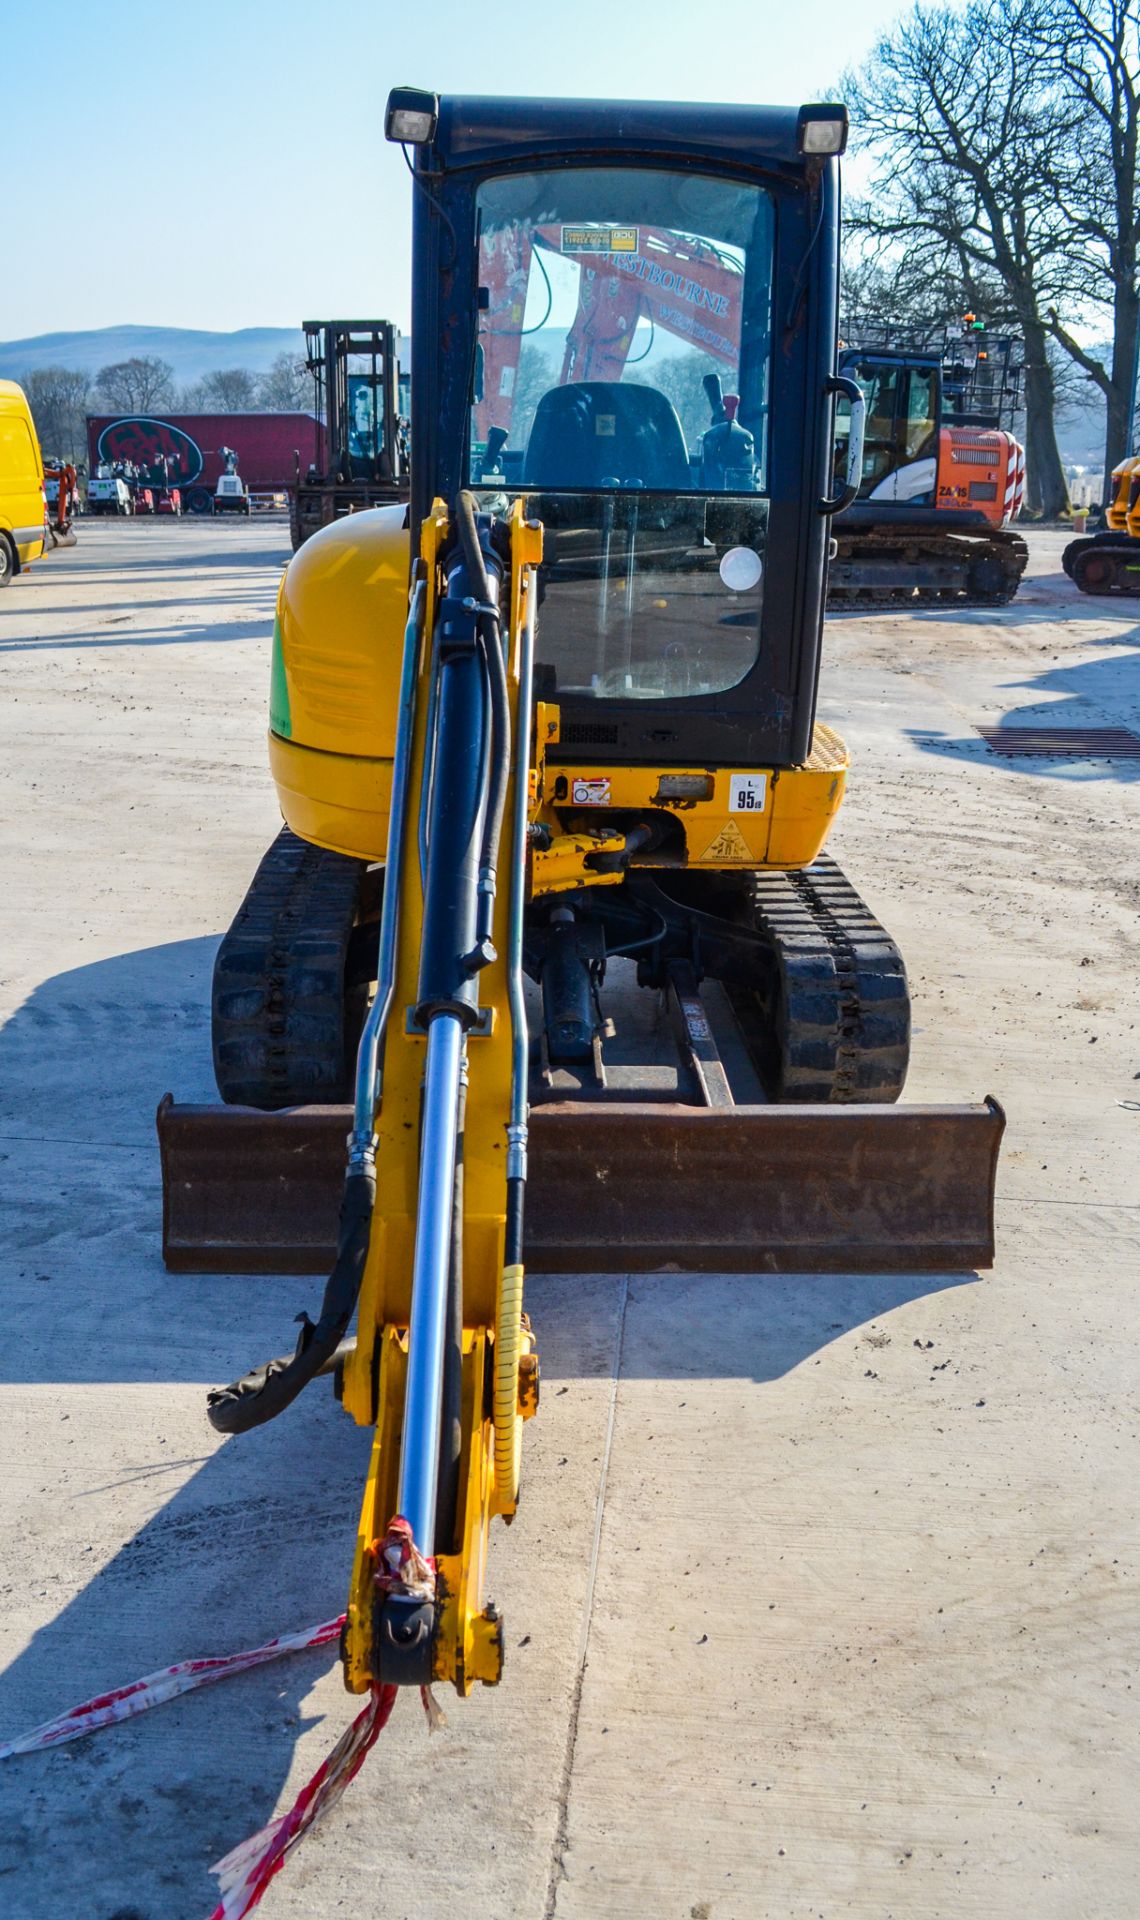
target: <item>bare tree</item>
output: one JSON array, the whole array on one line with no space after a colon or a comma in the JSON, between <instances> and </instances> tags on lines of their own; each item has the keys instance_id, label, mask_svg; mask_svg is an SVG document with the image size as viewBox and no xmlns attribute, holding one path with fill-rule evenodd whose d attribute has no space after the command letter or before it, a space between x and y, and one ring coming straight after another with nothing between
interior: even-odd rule
<instances>
[{"instance_id":1,"label":"bare tree","mask_svg":"<svg viewBox=\"0 0 1140 1920\"><path fill-rule=\"evenodd\" d=\"M47 460L59 457L77 464L86 460L86 414L90 390L90 377L85 371L58 367L43 367L25 374L21 382L28 397L42 450Z\"/></svg>"},{"instance_id":2,"label":"bare tree","mask_svg":"<svg viewBox=\"0 0 1140 1920\"><path fill-rule=\"evenodd\" d=\"M858 238L844 249L841 324L855 337L868 326L887 324L937 328L956 322L969 310L982 317L987 327L1015 328L1017 322L997 273L961 270L949 258L933 273L925 266L918 271L910 253L893 254L877 249L869 253L858 244Z\"/></svg>"},{"instance_id":3,"label":"bare tree","mask_svg":"<svg viewBox=\"0 0 1140 1920\"><path fill-rule=\"evenodd\" d=\"M168 408L173 400L173 367L164 360L149 356L134 356L124 361L107 365L100 369L96 377L98 396L108 411L131 412L146 412L156 407Z\"/></svg>"},{"instance_id":4,"label":"bare tree","mask_svg":"<svg viewBox=\"0 0 1140 1920\"><path fill-rule=\"evenodd\" d=\"M1063 94L1083 111L1077 140L1072 152L1062 198L1071 223L1070 246L1085 270L1073 315L1058 302L1048 309L1048 323L1055 338L1105 397L1105 498L1113 466L1130 451L1140 315L1140 289L1137 284L1140 212L1137 169L1140 158L1140 13L1135 0L1057 0L1042 22L1041 54ZM1111 343L1106 355L1077 340L1073 328L1089 307L1107 309L1111 317Z\"/></svg>"},{"instance_id":5,"label":"bare tree","mask_svg":"<svg viewBox=\"0 0 1140 1920\"><path fill-rule=\"evenodd\" d=\"M257 383L257 399L259 407L268 411L310 411L313 405L313 380L304 360L287 351L278 355Z\"/></svg>"},{"instance_id":6,"label":"bare tree","mask_svg":"<svg viewBox=\"0 0 1140 1920\"><path fill-rule=\"evenodd\" d=\"M905 252L907 273L937 281L955 273L965 287L996 274L1025 343L1028 493L1030 506L1050 518L1064 510L1068 498L1054 427L1055 389L1049 350L1049 310L1081 296L1086 276L1072 254L1064 197L1073 151L1085 122L1085 108L1056 87L1043 49L1056 0L968 0L964 6L916 8L879 41L862 71L844 82L857 132L877 166L870 191L853 213L853 225L887 257Z\"/></svg>"},{"instance_id":7,"label":"bare tree","mask_svg":"<svg viewBox=\"0 0 1140 1920\"><path fill-rule=\"evenodd\" d=\"M196 388L197 404L205 411L232 413L258 411L258 405L256 377L248 368L219 369L204 376Z\"/></svg>"}]
</instances>

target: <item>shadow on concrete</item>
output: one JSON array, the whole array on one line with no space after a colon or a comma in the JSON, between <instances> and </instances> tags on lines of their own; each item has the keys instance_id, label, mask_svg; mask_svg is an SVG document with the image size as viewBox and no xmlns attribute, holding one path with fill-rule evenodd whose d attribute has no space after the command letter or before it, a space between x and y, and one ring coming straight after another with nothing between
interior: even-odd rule
<instances>
[{"instance_id":1,"label":"shadow on concrete","mask_svg":"<svg viewBox=\"0 0 1140 1920\"><path fill-rule=\"evenodd\" d=\"M1033 575L1024 580L1013 602L1002 605L968 607L954 601L923 604L916 600L860 607L854 603L827 607L826 623L875 623L902 618L925 626L982 627L1017 627L1061 623L1100 626L1107 641L1115 638L1121 626L1136 632L1137 601L1082 594L1059 567L1054 573Z\"/></svg>"},{"instance_id":2,"label":"shadow on concrete","mask_svg":"<svg viewBox=\"0 0 1140 1920\"><path fill-rule=\"evenodd\" d=\"M210 1099L208 986L216 939L203 937L130 953L61 974L38 989L0 1032L0 1249L7 1311L0 1374L25 1407L42 1488L20 1490L33 1517L42 1499L66 1514L58 1606L43 1592L26 1602L45 1621L0 1677L0 1735L17 1732L100 1690L193 1655L232 1651L335 1615L343 1605L369 1445L319 1382L276 1423L220 1445L206 1423L203 1389L292 1344L292 1315L317 1304L319 1283L287 1278L171 1277L161 1268L159 1179L152 1110L166 1087L187 1099ZM267 1820L283 1796L313 1681L332 1664L328 1652L294 1657L51 1753L14 1759L0 1768L0 1897L7 1920L66 1913L92 1920L194 1920L213 1905L207 1864ZM973 1275L695 1277L637 1276L622 1375L650 1379L779 1378L849 1330L908 1301L973 1281ZM528 1289L548 1394L613 1369L619 1278L541 1276ZM338 1717L316 1750L328 1749L353 1709ZM175 1479L182 1482L157 1512L152 1498ZM79 1430L78 1422L98 1423L105 1446ZM132 1509L145 1517L121 1547Z\"/></svg>"},{"instance_id":3,"label":"shadow on concrete","mask_svg":"<svg viewBox=\"0 0 1140 1920\"><path fill-rule=\"evenodd\" d=\"M0 1731L15 1733L102 1689L126 1683L179 1659L234 1651L335 1616L343 1607L370 1441L325 1396L312 1396L291 1419L221 1447L37 1632L0 1678ZM287 1658L55 1751L10 1759L0 1769L0 1895L6 1920L40 1920L47 1914L83 1915L85 1920L199 1920L215 1905L208 1865L270 1818L284 1793L298 1735L322 1717L305 1713L305 1698L336 1655L329 1649ZM70 1507L68 1564L59 1571L63 1592L82 1579L98 1520L112 1534L123 1480L108 1485L68 1485L52 1494ZM163 1419L152 1396L140 1406L137 1446L126 1445L142 1471L178 1468L163 1458ZM316 1751L329 1749L354 1709L346 1698L334 1721ZM39 1400L34 1418L59 1422L59 1409ZM70 1406L71 1423L94 1411L89 1397Z\"/></svg>"},{"instance_id":4,"label":"shadow on concrete","mask_svg":"<svg viewBox=\"0 0 1140 1920\"><path fill-rule=\"evenodd\" d=\"M256 520L243 525L237 516L229 516L220 524L209 516L184 516L179 522L167 517L142 516L120 520L80 517L76 527L77 545L45 555L47 561L58 559L71 570L87 572L100 567L112 575L121 570L111 560L108 547L111 542L120 553L127 542L156 566L171 567L190 565L196 569L232 565L264 566L267 552L279 543L291 551L287 516L273 522ZM207 530L216 535L220 543L215 553L196 547L192 554L178 551L178 543L185 534Z\"/></svg>"},{"instance_id":5,"label":"shadow on concrete","mask_svg":"<svg viewBox=\"0 0 1140 1920\"><path fill-rule=\"evenodd\" d=\"M22 655L45 652L227 643L260 638L268 643L273 617L272 603L268 602L265 610L249 620L214 620L177 625L167 624L153 628L137 627L122 630L102 628L93 634L89 628L76 632L0 642L0 654ZM211 596L211 606L215 606L226 597L216 593Z\"/></svg>"},{"instance_id":6,"label":"shadow on concrete","mask_svg":"<svg viewBox=\"0 0 1140 1920\"><path fill-rule=\"evenodd\" d=\"M307 1395L288 1420L222 1445L205 1422L204 1386L279 1348L307 1291L300 1282L172 1279L160 1265L160 1192L152 1107L169 1084L211 1097L208 990L216 939L203 937L127 954L59 975L35 992L0 1031L0 1263L6 1279L2 1378L17 1384L42 1487L7 1477L6 1509L24 1501L33 1535L41 1503L65 1514L57 1595L32 1593L28 1610L46 1620L0 1676L0 1734L15 1733L94 1693L186 1657L232 1651L336 1615L343 1605L369 1445L325 1390ZM0 1909L8 1920L64 1913L90 1920L198 1920L215 1905L208 1863L267 1820L282 1796L311 1686L331 1662L329 1650L291 1658L54 1752L11 1760L0 1768ZM328 1747L353 1710L346 1698Z\"/></svg>"},{"instance_id":7,"label":"shadow on concrete","mask_svg":"<svg viewBox=\"0 0 1140 1920\"><path fill-rule=\"evenodd\" d=\"M1009 687L1030 689L1034 697L1005 711L998 725L1009 728L1126 728L1140 733L1140 626L1104 637L1120 650L1097 659L1050 667L1029 679L1007 683ZM1110 781L1130 784L1140 780L1140 758L1099 758L1072 756L1009 755L995 753L977 733L958 738L930 730L906 729L908 736L926 752L987 763L1010 773L1028 773L1084 783Z\"/></svg>"},{"instance_id":8,"label":"shadow on concrete","mask_svg":"<svg viewBox=\"0 0 1140 1920\"><path fill-rule=\"evenodd\" d=\"M56 976L38 988L0 1031L0 1255L6 1267L9 1314L21 1337L0 1347L0 1382L214 1381L292 1344L291 1315L319 1304L321 1281L305 1277L169 1276L161 1265L161 1190L153 1111L167 1088L187 1102L215 1101L210 1045L209 995L215 936L139 950ZM805 1277L769 1275L715 1283L763 1304L764 1340L740 1345L733 1356L736 1374L763 1381L784 1373L839 1332L917 1296L959 1283L964 1276L834 1275ZM693 1286L697 1300L709 1281L664 1273L636 1278L635 1291ZM691 1372L690 1365L665 1351L654 1357L652 1373ZM574 1292L576 1279L531 1281L534 1294Z\"/></svg>"}]
</instances>

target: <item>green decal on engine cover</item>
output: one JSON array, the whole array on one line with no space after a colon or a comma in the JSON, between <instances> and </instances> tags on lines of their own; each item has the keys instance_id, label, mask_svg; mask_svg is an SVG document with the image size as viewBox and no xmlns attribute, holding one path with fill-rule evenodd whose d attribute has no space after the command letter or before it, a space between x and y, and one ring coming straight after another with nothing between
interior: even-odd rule
<instances>
[{"instance_id":1,"label":"green decal on engine cover","mask_svg":"<svg viewBox=\"0 0 1140 1920\"><path fill-rule=\"evenodd\" d=\"M270 699L270 725L273 732L286 739L291 738L291 712L288 686L283 657L280 620L275 618L273 630Z\"/></svg>"}]
</instances>

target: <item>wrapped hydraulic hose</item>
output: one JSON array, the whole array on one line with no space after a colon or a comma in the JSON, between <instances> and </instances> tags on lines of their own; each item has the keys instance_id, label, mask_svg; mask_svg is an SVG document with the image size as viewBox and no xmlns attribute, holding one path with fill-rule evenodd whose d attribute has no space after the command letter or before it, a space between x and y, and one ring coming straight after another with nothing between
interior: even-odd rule
<instances>
[{"instance_id":1,"label":"wrapped hydraulic hose","mask_svg":"<svg viewBox=\"0 0 1140 1920\"><path fill-rule=\"evenodd\" d=\"M405 636L393 781L389 847L381 924L377 994L365 1024L358 1057L356 1103L334 1266L327 1281L319 1319L314 1323L305 1312L300 1315L301 1330L293 1353L278 1357L207 1396L208 1417L216 1430L229 1435L244 1432L275 1417L291 1403L307 1384L331 1364L354 1314L367 1259L376 1192L374 1116L380 1088L378 1053L390 1009L394 984L402 849L415 704L416 661L424 597L423 581L415 582Z\"/></svg>"},{"instance_id":2,"label":"wrapped hydraulic hose","mask_svg":"<svg viewBox=\"0 0 1140 1920\"><path fill-rule=\"evenodd\" d=\"M311 1380L329 1364L346 1333L356 1307L368 1251L376 1184L374 1164L348 1168L341 1209L337 1256L325 1288L320 1317L315 1323L304 1311L299 1317L301 1328L294 1353L278 1357L249 1372L225 1388L212 1390L207 1397L208 1418L219 1433L236 1434L267 1422L285 1409Z\"/></svg>"}]
</instances>

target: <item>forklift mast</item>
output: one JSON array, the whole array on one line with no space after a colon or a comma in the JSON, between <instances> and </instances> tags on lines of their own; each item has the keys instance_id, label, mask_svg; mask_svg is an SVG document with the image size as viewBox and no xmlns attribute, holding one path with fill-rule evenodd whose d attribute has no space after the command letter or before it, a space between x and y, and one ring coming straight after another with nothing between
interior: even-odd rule
<instances>
[{"instance_id":1,"label":"forklift mast","mask_svg":"<svg viewBox=\"0 0 1140 1920\"><path fill-rule=\"evenodd\" d=\"M389 321L305 321L306 365L314 380L314 412L325 424L327 474L342 482L358 479L389 483L401 477L403 463L398 440L398 334Z\"/></svg>"},{"instance_id":2,"label":"forklift mast","mask_svg":"<svg viewBox=\"0 0 1140 1920\"><path fill-rule=\"evenodd\" d=\"M303 467L299 451L291 511L291 538L295 550L315 532L345 516L406 498L408 462L407 433L407 390L399 369L399 337L392 323L382 320L305 321L306 365L314 384L315 439L311 461Z\"/></svg>"}]
</instances>

